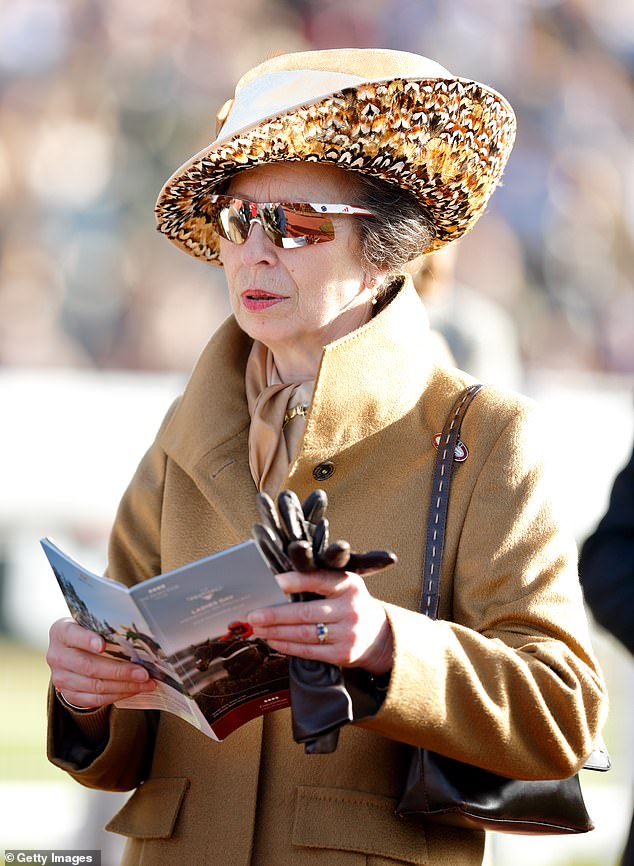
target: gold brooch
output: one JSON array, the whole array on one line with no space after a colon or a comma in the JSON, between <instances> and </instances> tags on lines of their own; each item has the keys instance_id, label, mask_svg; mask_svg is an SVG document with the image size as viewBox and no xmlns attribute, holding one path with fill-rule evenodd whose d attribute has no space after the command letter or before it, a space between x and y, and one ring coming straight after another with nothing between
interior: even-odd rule
<instances>
[{"instance_id":1,"label":"gold brooch","mask_svg":"<svg viewBox=\"0 0 634 866\"><path fill-rule=\"evenodd\" d=\"M294 418L297 416L306 417L308 410L308 404L303 403L299 403L294 406L290 407L286 412L284 417L283 428Z\"/></svg>"}]
</instances>

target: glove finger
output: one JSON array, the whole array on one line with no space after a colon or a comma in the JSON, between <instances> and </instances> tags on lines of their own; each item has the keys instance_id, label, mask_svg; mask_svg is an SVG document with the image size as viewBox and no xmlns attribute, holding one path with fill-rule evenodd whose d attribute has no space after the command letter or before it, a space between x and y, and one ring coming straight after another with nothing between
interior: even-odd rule
<instances>
[{"instance_id":1,"label":"glove finger","mask_svg":"<svg viewBox=\"0 0 634 866\"><path fill-rule=\"evenodd\" d=\"M287 552L294 569L299 572L307 572L314 571L316 567L314 562L311 544L307 541L293 541L289 544Z\"/></svg>"},{"instance_id":2,"label":"glove finger","mask_svg":"<svg viewBox=\"0 0 634 866\"><path fill-rule=\"evenodd\" d=\"M329 523L327 518L322 517L315 526L313 532L313 557L317 563L322 556L324 551L328 544L329 540Z\"/></svg>"},{"instance_id":3,"label":"glove finger","mask_svg":"<svg viewBox=\"0 0 634 866\"><path fill-rule=\"evenodd\" d=\"M289 541L296 540L309 540L308 526L304 517L301 504L296 494L290 490L282 490L278 497L278 510L283 525L289 537Z\"/></svg>"},{"instance_id":4,"label":"glove finger","mask_svg":"<svg viewBox=\"0 0 634 866\"><path fill-rule=\"evenodd\" d=\"M256 502L262 523L266 527L271 530L281 547L284 550L288 542L288 538L280 523L274 503L269 495L263 492L256 495Z\"/></svg>"},{"instance_id":5,"label":"glove finger","mask_svg":"<svg viewBox=\"0 0 634 866\"><path fill-rule=\"evenodd\" d=\"M309 494L302 505L302 510L305 518L309 523L316 524L324 517L327 507L328 502L326 492L320 489L317 489Z\"/></svg>"},{"instance_id":6,"label":"glove finger","mask_svg":"<svg viewBox=\"0 0 634 866\"><path fill-rule=\"evenodd\" d=\"M391 551L383 550L377 550L364 553L351 553L350 557L346 566L346 570L362 573L368 573L382 570L397 562L397 555Z\"/></svg>"},{"instance_id":7,"label":"glove finger","mask_svg":"<svg viewBox=\"0 0 634 866\"><path fill-rule=\"evenodd\" d=\"M287 572L292 570L292 566L282 547L280 547L272 531L268 527L256 523L253 528L253 535L259 545L271 568L277 573Z\"/></svg>"},{"instance_id":8,"label":"glove finger","mask_svg":"<svg viewBox=\"0 0 634 866\"><path fill-rule=\"evenodd\" d=\"M324 550L322 558L326 568L337 569L345 569L349 561L351 550L348 542L339 540L331 544Z\"/></svg>"}]
</instances>

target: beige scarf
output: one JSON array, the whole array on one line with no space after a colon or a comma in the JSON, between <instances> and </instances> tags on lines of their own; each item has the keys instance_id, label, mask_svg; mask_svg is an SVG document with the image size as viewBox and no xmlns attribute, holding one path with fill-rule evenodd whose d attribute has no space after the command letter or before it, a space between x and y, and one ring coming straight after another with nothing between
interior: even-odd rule
<instances>
[{"instance_id":1,"label":"beige scarf","mask_svg":"<svg viewBox=\"0 0 634 866\"><path fill-rule=\"evenodd\" d=\"M314 386L314 379L284 384L277 369L272 352L262 343L255 341L248 358L245 375L246 396L251 419L248 442L250 471L259 491L266 492L274 499L279 492L305 428L305 418L299 413L285 423L286 412L301 404L307 407L310 403Z\"/></svg>"}]
</instances>

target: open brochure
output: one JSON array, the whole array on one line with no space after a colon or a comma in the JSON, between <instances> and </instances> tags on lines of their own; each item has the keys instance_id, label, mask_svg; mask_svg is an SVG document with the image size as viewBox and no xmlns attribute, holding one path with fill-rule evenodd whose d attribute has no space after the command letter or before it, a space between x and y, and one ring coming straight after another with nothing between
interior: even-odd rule
<instances>
[{"instance_id":1,"label":"open brochure","mask_svg":"<svg viewBox=\"0 0 634 866\"><path fill-rule=\"evenodd\" d=\"M265 641L253 636L246 618L251 610L288 602L255 541L247 541L130 587L94 574L70 558L47 537L40 542L58 581L72 616L79 624L100 634L105 639L107 655L141 664L157 682L156 690L119 701L114 705L124 708L165 710L175 714L219 742L246 722L260 715L289 706L287 658L271 649Z\"/></svg>"}]
</instances>

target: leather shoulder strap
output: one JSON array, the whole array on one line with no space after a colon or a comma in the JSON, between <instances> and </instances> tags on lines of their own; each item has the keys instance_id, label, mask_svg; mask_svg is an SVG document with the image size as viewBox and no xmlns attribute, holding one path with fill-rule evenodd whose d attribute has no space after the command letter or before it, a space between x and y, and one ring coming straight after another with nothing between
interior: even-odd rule
<instances>
[{"instance_id":1,"label":"leather shoulder strap","mask_svg":"<svg viewBox=\"0 0 634 866\"><path fill-rule=\"evenodd\" d=\"M472 401L483 386L478 383L466 388L457 399L448 416L438 444L432 483L432 491L427 524L425 559L423 573L423 586L420 611L433 619L437 618L439 602L441 572L449 494L456 447L463 419Z\"/></svg>"},{"instance_id":2,"label":"leather shoulder strap","mask_svg":"<svg viewBox=\"0 0 634 866\"><path fill-rule=\"evenodd\" d=\"M439 600L442 560L450 486L456 447L463 419L472 401L484 385L478 383L466 388L456 401L449 414L439 441L434 468L431 498L427 526L425 559L423 575L423 590L421 598L420 611L433 619L437 619ZM595 749L584 764L584 769L598 770L604 772L611 769L611 759L603 740L599 739Z\"/></svg>"}]
</instances>

